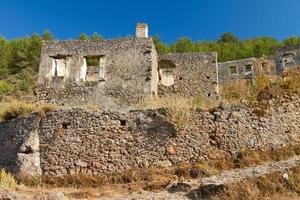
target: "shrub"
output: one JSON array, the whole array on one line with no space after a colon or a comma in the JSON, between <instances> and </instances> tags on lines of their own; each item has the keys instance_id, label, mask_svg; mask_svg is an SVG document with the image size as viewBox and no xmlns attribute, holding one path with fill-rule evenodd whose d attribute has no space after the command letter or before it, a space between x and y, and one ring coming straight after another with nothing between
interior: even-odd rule
<instances>
[{"instance_id":1,"label":"shrub","mask_svg":"<svg viewBox=\"0 0 300 200\"><path fill-rule=\"evenodd\" d=\"M17 185L17 184L13 176L9 173L8 173L3 169L1 169L0 174L0 186L12 189L15 189Z\"/></svg>"},{"instance_id":2,"label":"shrub","mask_svg":"<svg viewBox=\"0 0 300 200\"><path fill-rule=\"evenodd\" d=\"M5 81L4 80L0 80L0 94L6 93L10 91L11 90L11 86Z\"/></svg>"},{"instance_id":3,"label":"shrub","mask_svg":"<svg viewBox=\"0 0 300 200\"><path fill-rule=\"evenodd\" d=\"M230 103L238 103L243 99L250 94L249 82L248 84L247 81L241 80L232 80L230 81L229 81L224 85L220 88L222 98L223 98L229 102Z\"/></svg>"},{"instance_id":4,"label":"shrub","mask_svg":"<svg viewBox=\"0 0 300 200\"><path fill-rule=\"evenodd\" d=\"M256 94L261 92L263 90L268 87L270 87L271 83L270 79L268 77L262 76L258 76L260 77L256 77L255 80L254 84L252 84L253 91L252 92Z\"/></svg>"},{"instance_id":5,"label":"shrub","mask_svg":"<svg viewBox=\"0 0 300 200\"><path fill-rule=\"evenodd\" d=\"M177 129L177 130L181 130L186 128L189 124L192 118L191 113L191 109L189 108L185 108L173 106L172 106L164 108L166 109L166 113L164 117L170 122L174 124Z\"/></svg>"},{"instance_id":6,"label":"shrub","mask_svg":"<svg viewBox=\"0 0 300 200\"><path fill-rule=\"evenodd\" d=\"M287 78L288 79L284 82L283 87L286 89L291 89L289 90L296 89L300 89L300 74L296 74L292 76Z\"/></svg>"}]
</instances>

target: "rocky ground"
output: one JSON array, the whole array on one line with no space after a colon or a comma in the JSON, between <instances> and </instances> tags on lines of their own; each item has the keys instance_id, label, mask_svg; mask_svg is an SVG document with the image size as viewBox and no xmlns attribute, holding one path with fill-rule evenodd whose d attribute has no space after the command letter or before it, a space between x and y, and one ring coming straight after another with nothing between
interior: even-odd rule
<instances>
[{"instance_id":1,"label":"rocky ground","mask_svg":"<svg viewBox=\"0 0 300 200\"><path fill-rule=\"evenodd\" d=\"M283 178L289 181L289 175L287 171L295 167L300 166L300 156L296 156L291 159L257 166L252 168L241 169L230 171L224 172L217 175L201 179L194 179L186 182L182 182L172 183L169 188L168 191L164 191L159 193L150 193L131 195L126 197L122 196L106 198L104 199L115 200L166 200L203 199L209 198L212 194L213 195L224 186L233 183L237 183L250 178L263 176L269 174L276 172L280 172Z\"/></svg>"},{"instance_id":2,"label":"rocky ground","mask_svg":"<svg viewBox=\"0 0 300 200\"><path fill-rule=\"evenodd\" d=\"M296 156L286 160L269 163L250 168L231 170L233 171L225 171L216 175L201 179L194 179L187 181L179 181L170 183L170 184L165 191L155 192L149 192L143 191L132 193L128 193L121 195L113 195L113 191L110 195L109 191L103 196L97 196L97 190L90 191L86 190L84 194L83 190L73 188L69 189L50 188L39 188L37 189L21 186L15 191L7 190L9 189L0 188L0 200L25 200L29 199L40 200L54 200L77 199L92 199L115 200L163 200L208 199L229 185L236 183L245 182L245 181L276 173L280 175L287 183L293 181L289 171L294 168L300 166L300 156ZM287 194L285 195L274 196L264 199L300 199L296 194Z\"/></svg>"}]
</instances>

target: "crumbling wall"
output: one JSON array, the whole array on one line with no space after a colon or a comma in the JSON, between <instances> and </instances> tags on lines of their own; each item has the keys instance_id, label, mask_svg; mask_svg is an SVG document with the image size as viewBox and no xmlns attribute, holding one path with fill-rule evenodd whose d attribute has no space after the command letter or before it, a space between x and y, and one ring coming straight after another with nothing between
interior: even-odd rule
<instances>
[{"instance_id":1,"label":"crumbling wall","mask_svg":"<svg viewBox=\"0 0 300 200\"><path fill-rule=\"evenodd\" d=\"M287 46L280 49L276 52L275 57L277 69L278 74L289 68L300 64L300 45L295 45L297 46Z\"/></svg>"},{"instance_id":2,"label":"crumbling wall","mask_svg":"<svg viewBox=\"0 0 300 200\"><path fill-rule=\"evenodd\" d=\"M214 53L177 53L167 54L160 56L159 61L170 61L175 64L176 67L173 69L168 69L173 71L174 80L174 84L170 86L164 86L163 84L159 84L159 88L158 91L160 96L173 95L173 94L191 98L196 97L200 95L205 97L214 98L218 97L218 84L217 61L217 53L213 52ZM160 70L165 66L158 66L158 69Z\"/></svg>"},{"instance_id":3,"label":"crumbling wall","mask_svg":"<svg viewBox=\"0 0 300 200\"><path fill-rule=\"evenodd\" d=\"M41 152L41 166L45 175L78 174L76 173L95 174L121 172L127 170L146 167L153 165L161 165L168 166L182 161L193 162L204 159L229 158L234 158L243 150L249 149L258 150L268 150L299 142L300 127L299 123L300 115L300 104L298 94L289 96L285 99L277 101L270 101L270 108L261 116L261 108L248 105L230 106L225 104L213 111L209 112L199 110L191 111L192 117L186 129L179 131L169 121L164 118L164 110L139 110L121 114L116 112L103 111L99 113L93 113L78 109L67 111L57 111L49 113L46 118L42 120L40 132Z\"/></svg>"},{"instance_id":4,"label":"crumbling wall","mask_svg":"<svg viewBox=\"0 0 300 200\"><path fill-rule=\"evenodd\" d=\"M270 150L298 143L300 138L300 107L299 94L286 94L282 98L265 102L264 106L257 106L245 104L234 106L223 104L218 108L210 111L190 110L191 117L185 129L179 129L165 117L166 109L152 110L137 110L125 113L108 111L92 112L80 109L49 111L44 118L40 118L36 113L25 118L18 118L0 125L1 138L0 143L0 166L21 169L38 173L42 171L44 175L71 175L78 174L95 175L120 172L132 169L148 167L153 165L168 166L180 162L195 162L201 160L211 159L236 158L241 151L249 149L256 150ZM25 162L19 162L16 158L20 160ZM39 143L37 148L37 138ZM269 108L265 109L267 104Z\"/></svg>"},{"instance_id":5,"label":"crumbling wall","mask_svg":"<svg viewBox=\"0 0 300 200\"><path fill-rule=\"evenodd\" d=\"M263 56L260 58L249 58L238 60L231 61L220 63L218 63L218 70L219 84L222 85L231 80L242 79L250 81L248 82L254 81L255 77L264 75L267 76L272 76L277 74L276 68L275 59L274 57L269 57Z\"/></svg>"},{"instance_id":6,"label":"crumbling wall","mask_svg":"<svg viewBox=\"0 0 300 200\"><path fill-rule=\"evenodd\" d=\"M42 172L40 166L39 141L39 137L38 135L40 118L36 113L27 117L23 117L0 123L0 168L4 168L8 170L13 172L21 177L25 177L32 176L41 175Z\"/></svg>"},{"instance_id":7,"label":"crumbling wall","mask_svg":"<svg viewBox=\"0 0 300 200\"><path fill-rule=\"evenodd\" d=\"M253 79L255 75L254 71L254 67L256 60L255 58L249 58L245 59L239 60L225 62L221 63L218 63L218 70L219 84L221 84L221 85L229 81L229 80L240 79L247 79L251 80ZM233 68L236 68L236 73L232 72L234 71ZM249 67L250 69L247 68Z\"/></svg>"},{"instance_id":8,"label":"crumbling wall","mask_svg":"<svg viewBox=\"0 0 300 200\"><path fill-rule=\"evenodd\" d=\"M156 51L151 38L127 38L123 39L94 41L55 41L43 43L40 67L37 94L38 100L61 103L71 104L86 103L86 102L96 104L108 108L117 110L121 108L129 108L146 97L157 94L156 86L154 87L156 79L155 75L157 62ZM103 66L105 64L105 71L99 72L99 81L86 81L85 76L87 69L86 58L101 58ZM57 76L63 71L56 68L62 68L60 64L58 67L56 63L65 63L59 60L64 59L66 64L64 71L64 75ZM101 76L100 73L106 73Z\"/></svg>"}]
</instances>

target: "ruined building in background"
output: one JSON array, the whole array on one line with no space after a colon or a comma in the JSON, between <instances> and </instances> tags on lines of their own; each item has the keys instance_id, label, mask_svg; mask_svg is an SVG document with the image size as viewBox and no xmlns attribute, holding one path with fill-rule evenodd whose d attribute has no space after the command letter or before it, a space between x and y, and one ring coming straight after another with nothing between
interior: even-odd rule
<instances>
[{"instance_id":1,"label":"ruined building in background","mask_svg":"<svg viewBox=\"0 0 300 200\"><path fill-rule=\"evenodd\" d=\"M195 96L199 94L204 94L208 97L216 98L218 89L217 68L217 57L216 53L169 54L158 58L152 38L148 38L148 26L145 24L138 24L136 28L136 37L110 40L92 41L82 41L78 40L45 42L42 47L42 52L39 73L37 96L39 100L61 104L81 105L88 103L100 105L102 107L112 109L134 108L140 102L148 98L156 98L158 94L167 95L177 94L184 96Z\"/></svg>"},{"instance_id":2,"label":"ruined building in background","mask_svg":"<svg viewBox=\"0 0 300 200\"><path fill-rule=\"evenodd\" d=\"M296 65L299 65L300 63L300 45L296 46L288 47L284 47L278 50L275 55L276 61L277 70L279 73L283 72L287 69Z\"/></svg>"},{"instance_id":3,"label":"ruined building in background","mask_svg":"<svg viewBox=\"0 0 300 200\"><path fill-rule=\"evenodd\" d=\"M218 94L218 84L217 53L214 52L210 53L172 53L163 55L159 57L158 68L159 76L158 93L160 96L177 95L194 98L200 95L206 98L217 98Z\"/></svg>"},{"instance_id":4,"label":"ruined building in background","mask_svg":"<svg viewBox=\"0 0 300 200\"><path fill-rule=\"evenodd\" d=\"M147 37L146 25L142 27L137 26L137 38L129 38L109 40L91 41L82 41L78 40L68 41L52 41L43 44L42 51L38 82L39 86L38 95L38 99L61 104L74 104L91 103L100 105L109 108L129 107L137 103L145 97L157 96L157 84L158 80L157 67L157 54L152 39Z\"/></svg>"},{"instance_id":5,"label":"ruined building in background","mask_svg":"<svg viewBox=\"0 0 300 200\"><path fill-rule=\"evenodd\" d=\"M218 70L219 84L223 84L222 85L231 80L241 79L246 80L250 82L254 81L255 77L263 75L266 76L274 76L277 74L276 63L275 65L275 60L271 57L261 56L263 57L257 58L248 58L239 60L229 61L221 63L218 63Z\"/></svg>"},{"instance_id":6,"label":"ruined building in background","mask_svg":"<svg viewBox=\"0 0 300 200\"><path fill-rule=\"evenodd\" d=\"M194 98L200 95L205 98L218 98L218 86L234 79L242 79L253 81L256 76L263 75L273 76L280 73L289 67L300 63L300 48L284 48L278 51L274 57L249 58L221 63L217 63L217 53L172 53L158 56L152 38L148 37L148 25L138 23L136 27L136 37L110 40L90 41L73 40L67 41L52 41L43 43L39 75L37 95L39 100L61 104L79 105L86 104L95 104L105 108L118 110L123 109L132 109L145 99L161 96L179 95L185 97Z\"/></svg>"},{"instance_id":7,"label":"ruined building in background","mask_svg":"<svg viewBox=\"0 0 300 200\"><path fill-rule=\"evenodd\" d=\"M220 63L218 63L218 77L219 84L225 84L230 80L238 79L242 79L252 81L258 76L264 75L265 76L274 76L279 75L283 72L290 68L300 64L300 46L294 46L292 47L284 47L276 51L275 56L269 56L271 57L264 56L257 58L248 58L239 60L231 61Z\"/></svg>"}]
</instances>

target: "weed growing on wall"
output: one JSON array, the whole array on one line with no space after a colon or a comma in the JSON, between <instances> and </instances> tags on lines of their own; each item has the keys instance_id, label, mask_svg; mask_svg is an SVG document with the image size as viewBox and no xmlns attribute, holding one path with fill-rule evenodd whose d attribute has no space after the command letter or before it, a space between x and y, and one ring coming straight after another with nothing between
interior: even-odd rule
<instances>
[{"instance_id":1,"label":"weed growing on wall","mask_svg":"<svg viewBox=\"0 0 300 200\"><path fill-rule=\"evenodd\" d=\"M1 169L0 174L0 186L7 188L14 189L16 188L17 184L14 178L11 174L7 172L3 169Z\"/></svg>"}]
</instances>

